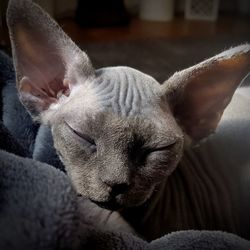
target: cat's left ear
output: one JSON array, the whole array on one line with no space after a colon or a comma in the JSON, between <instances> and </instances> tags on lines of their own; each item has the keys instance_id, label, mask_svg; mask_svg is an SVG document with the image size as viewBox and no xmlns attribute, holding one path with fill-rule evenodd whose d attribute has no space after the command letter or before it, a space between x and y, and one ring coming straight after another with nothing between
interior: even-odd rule
<instances>
[{"instance_id":1,"label":"cat's left ear","mask_svg":"<svg viewBox=\"0 0 250 250\"><path fill-rule=\"evenodd\" d=\"M36 4L29 0L10 0L7 13L7 20L11 42L13 58L17 79L17 87L21 101L34 118L39 119L41 113L45 113L53 104L57 103L61 94L69 95L78 83L86 83L88 79L94 75L94 70L88 56L82 51L76 45L63 31L51 17Z\"/></svg>"},{"instance_id":2,"label":"cat's left ear","mask_svg":"<svg viewBox=\"0 0 250 250\"><path fill-rule=\"evenodd\" d=\"M229 104L236 89L250 71L250 44L245 44L223 52L192 67L176 73L165 82L162 86L162 90L167 98L173 113L182 129L195 141L199 140L214 132L221 118L225 108Z\"/></svg>"}]
</instances>

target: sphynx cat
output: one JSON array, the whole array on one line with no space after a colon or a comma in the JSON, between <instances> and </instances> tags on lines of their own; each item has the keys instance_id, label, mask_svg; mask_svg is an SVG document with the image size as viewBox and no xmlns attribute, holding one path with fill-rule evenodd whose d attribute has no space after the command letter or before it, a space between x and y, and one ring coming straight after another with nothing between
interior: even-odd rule
<instances>
[{"instance_id":1,"label":"sphynx cat","mask_svg":"<svg viewBox=\"0 0 250 250\"><path fill-rule=\"evenodd\" d=\"M35 121L50 127L55 148L74 186L79 194L104 208L118 211L139 234L150 240L172 231L188 229L212 229L230 231L249 238L249 201L250 158L249 154L250 142L250 109L249 88L241 88L223 116L223 112L231 101L235 91L250 70L250 45L246 44L227 50L196 65L176 73L162 84L158 83L154 78L135 69L123 66L94 69L89 58L62 30L54 20L37 5L27 0L10 0L7 15L7 19L12 47L18 94L21 101ZM215 134L211 136L215 131L220 121L220 125ZM191 146L200 143L196 148Z\"/></svg>"}]
</instances>

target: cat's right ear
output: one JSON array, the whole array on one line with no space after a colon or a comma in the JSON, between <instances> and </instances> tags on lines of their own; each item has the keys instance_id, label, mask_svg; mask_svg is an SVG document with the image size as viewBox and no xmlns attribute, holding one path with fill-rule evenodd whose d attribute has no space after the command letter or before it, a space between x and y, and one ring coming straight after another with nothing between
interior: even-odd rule
<instances>
[{"instance_id":1,"label":"cat's right ear","mask_svg":"<svg viewBox=\"0 0 250 250\"><path fill-rule=\"evenodd\" d=\"M230 102L236 89L247 75L250 73L250 44L245 44L230 49L223 52L202 62L184 70L177 72L162 85L163 92L167 98L173 113L177 121L187 135L191 138L194 143L206 137L215 131L225 109Z\"/></svg>"},{"instance_id":2,"label":"cat's right ear","mask_svg":"<svg viewBox=\"0 0 250 250\"><path fill-rule=\"evenodd\" d=\"M20 99L34 118L39 119L42 112L46 112L52 104L57 102L61 94L68 96L76 85L83 84L86 80L94 75L94 70L88 56L76 46L74 42L67 36L53 19L37 5L31 1L27 0L10 0L7 13L7 20L11 42L14 65L16 72L17 83Z\"/></svg>"}]
</instances>

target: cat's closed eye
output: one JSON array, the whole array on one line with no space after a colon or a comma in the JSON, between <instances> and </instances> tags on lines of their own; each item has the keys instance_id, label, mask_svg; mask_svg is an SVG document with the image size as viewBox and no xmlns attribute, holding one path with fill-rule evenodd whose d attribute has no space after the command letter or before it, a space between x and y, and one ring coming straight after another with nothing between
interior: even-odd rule
<instances>
[{"instance_id":1,"label":"cat's closed eye","mask_svg":"<svg viewBox=\"0 0 250 250\"><path fill-rule=\"evenodd\" d=\"M155 145L150 147L144 147L142 146L139 150L138 148L133 150L134 151L130 151L130 159L138 164L143 166L144 165L146 164L148 158L155 157L157 157L158 154L163 154L168 152L173 148L176 143L175 141L171 143L166 145L160 146Z\"/></svg>"},{"instance_id":2,"label":"cat's closed eye","mask_svg":"<svg viewBox=\"0 0 250 250\"><path fill-rule=\"evenodd\" d=\"M80 132L75 129L66 122L65 123L66 125L72 133L78 137L84 145L85 146L89 149L90 149L91 153L93 153L97 151L97 147L95 141L90 137L86 134Z\"/></svg>"},{"instance_id":3,"label":"cat's closed eye","mask_svg":"<svg viewBox=\"0 0 250 250\"><path fill-rule=\"evenodd\" d=\"M156 152L165 151L169 150L174 147L174 146L176 142L175 141L167 145L163 146L156 147L150 148L149 148L145 150L147 154L153 153Z\"/></svg>"}]
</instances>

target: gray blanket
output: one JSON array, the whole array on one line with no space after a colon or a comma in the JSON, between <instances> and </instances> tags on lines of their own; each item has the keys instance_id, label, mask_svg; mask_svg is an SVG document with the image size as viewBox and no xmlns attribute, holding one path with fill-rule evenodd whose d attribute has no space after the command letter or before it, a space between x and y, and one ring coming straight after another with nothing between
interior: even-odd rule
<instances>
[{"instance_id":1,"label":"gray blanket","mask_svg":"<svg viewBox=\"0 0 250 250\"><path fill-rule=\"evenodd\" d=\"M78 201L77 196L67 176L62 172L49 165L15 155L2 150L0 152L0 212L0 249L10 250L19 249L108 249L183 249L250 249L250 242L243 239L235 235L216 231L181 231L167 235L150 243L148 243L130 234L114 232L106 230L96 230L95 225L85 224L86 219L79 209L80 207Z\"/></svg>"}]
</instances>

